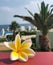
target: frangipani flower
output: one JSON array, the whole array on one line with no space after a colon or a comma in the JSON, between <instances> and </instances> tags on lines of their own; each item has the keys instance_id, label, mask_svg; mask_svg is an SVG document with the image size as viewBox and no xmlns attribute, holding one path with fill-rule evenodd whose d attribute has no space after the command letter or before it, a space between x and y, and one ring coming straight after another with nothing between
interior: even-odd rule
<instances>
[{"instance_id":1,"label":"frangipani flower","mask_svg":"<svg viewBox=\"0 0 53 65\"><path fill-rule=\"evenodd\" d=\"M26 62L28 59L28 57L31 57L35 55L35 52L30 48L32 44L30 39L27 40L22 43L21 44L21 39L18 33L15 38L15 43L12 42L8 43L9 42L4 42L4 44L12 50L10 57L10 59L14 61L15 60L20 60Z\"/></svg>"}]
</instances>

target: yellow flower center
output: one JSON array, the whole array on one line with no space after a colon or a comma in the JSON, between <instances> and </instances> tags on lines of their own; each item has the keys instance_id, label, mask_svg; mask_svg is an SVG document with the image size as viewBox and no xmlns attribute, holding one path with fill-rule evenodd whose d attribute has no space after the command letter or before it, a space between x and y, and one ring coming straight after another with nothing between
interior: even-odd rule
<instances>
[{"instance_id":1,"label":"yellow flower center","mask_svg":"<svg viewBox=\"0 0 53 65\"><path fill-rule=\"evenodd\" d=\"M16 52L18 53L22 51L22 50L21 46Z\"/></svg>"}]
</instances>

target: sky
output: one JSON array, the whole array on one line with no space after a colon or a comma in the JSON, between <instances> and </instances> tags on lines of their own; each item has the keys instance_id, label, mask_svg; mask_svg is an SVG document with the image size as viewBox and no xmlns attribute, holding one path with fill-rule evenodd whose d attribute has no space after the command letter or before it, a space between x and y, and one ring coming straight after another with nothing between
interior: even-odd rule
<instances>
[{"instance_id":1,"label":"sky","mask_svg":"<svg viewBox=\"0 0 53 65\"><path fill-rule=\"evenodd\" d=\"M39 10L39 9L37 5L38 3L40 7L40 3L43 1L47 4L51 5L52 3L53 5L53 0L0 0L0 25L12 24L10 23L13 21L15 21L20 24L25 24L29 22L25 21L21 20L23 19L17 18L12 17L16 14L17 16L17 14L22 15L30 16L30 15L25 8L28 8L33 14L40 11Z\"/></svg>"}]
</instances>

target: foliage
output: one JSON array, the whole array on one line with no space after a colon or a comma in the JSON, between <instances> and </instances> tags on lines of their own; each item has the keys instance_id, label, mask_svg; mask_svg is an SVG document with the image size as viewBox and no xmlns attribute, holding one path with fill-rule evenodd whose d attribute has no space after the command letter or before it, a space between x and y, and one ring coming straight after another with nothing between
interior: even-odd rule
<instances>
[{"instance_id":1,"label":"foliage","mask_svg":"<svg viewBox=\"0 0 53 65\"><path fill-rule=\"evenodd\" d=\"M14 17L18 17L23 19L31 23L36 26L40 31L41 29L42 34L47 34L50 27L51 28L52 28L53 20L53 16L52 12L53 10L52 5L50 8L48 4L46 6L44 2L41 3L41 8L39 13L34 13L34 16L27 8L27 10L30 14L31 16L32 14L32 17L26 16L14 15Z\"/></svg>"},{"instance_id":2,"label":"foliage","mask_svg":"<svg viewBox=\"0 0 53 65\"><path fill-rule=\"evenodd\" d=\"M3 42L7 41L6 38L0 38L0 42Z\"/></svg>"},{"instance_id":3,"label":"foliage","mask_svg":"<svg viewBox=\"0 0 53 65\"><path fill-rule=\"evenodd\" d=\"M20 35L35 35L36 33L36 31L32 32L20 31Z\"/></svg>"},{"instance_id":4,"label":"foliage","mask_svg":"<svg viewBox=\"0 0 53 65\"><path fill-rule=\"evenodd\" d=\"M13 41L14 37L13 35L7 35L6 37L7 41Z\"/></svg>"},{"instance_id":5,"label":"foliage","mask_svg":"<svg viewBox=\"0 0 53 65\"><path fill-rule=\"evenodd\" d=\"M11 50L0 50L0 52L11 52Z\"/></svg>"},{"instance_id":6,"label":"foliage","mask_svg":"<svg viewBox=\"0 0 53 65\"><path fill-rule=\"evenodd\" d=\"M32 42L32 44L31 48L34 50L36 50L36 38L31 38Z\"/></svg>"},{"instance_id":7,"label":"foliage","mask_svg":"<svg viewBox=\"0 0 53 65\"><path fill-rule=\"evenodd\" d=\"M20 27L18 23L15 22L17 21L12 21L11 25L10 26L10 30L13 31L13 41L15 38L16 33L15 32L17 29L18 28Z\"/></svg>"},{"instance_id":8,"label":"foliage","mask_svg":"<svg viewBox=\"0 0 53 65\"><path fill-rule=\"evenodd\" d=\"M10 30L15 30L20 27L18 23L16 21L12 21L11 25L10 26Z\"/></svg>"},{"instance_id":9,"label":"foliage","mask_svg":"<svg viewBox=\"0 0 53 65\"><path fill-rule=\"evenodd\" d=\"M39 13L36 13L32 14L30 10L29 12L28 8L27 10L30 14L32 17L28 16L27 16L14 15L14 17L18 17L23 19L31 23L35 26L38 28L36 29L38 29L42 32L42 36L39 41L40 45L42 50L47 51L51 51L50 43L48 37L47 33L48 35L48 30L52 28L53 26L53 16L52 11L53 13L53 7L52 9L53 5L52 4L49 8L49 5L47 5L49 4L45 5L44 0L41 4L41 8L38 10L40 10Z\"/></svg>"}]
</instances>

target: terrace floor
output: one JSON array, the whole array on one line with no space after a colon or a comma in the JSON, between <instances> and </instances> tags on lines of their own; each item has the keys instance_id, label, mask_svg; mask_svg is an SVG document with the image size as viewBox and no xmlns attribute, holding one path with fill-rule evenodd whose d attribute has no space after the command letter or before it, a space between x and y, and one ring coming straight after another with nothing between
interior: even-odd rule
<instances>
[{"instance_id":1,"label":"terrace floor","mask_svg":"<svg viewBox=\"0 0 53 65\"><path fill-rule=\"evenodd\" d=\"M6 47L3 43L0 43L0 51L3 50L10 50L10 49Z\"/></svg>"},{"instance_id":2,"label":"terrace floor","mask_svg":"<svg viewBox=\"0 0 53 65\"><path fill-rule=\"evenodd\" d=\"M28 59L28 61L26 62L15 61L11 61L10 58L10 52L0 52L0 65L53 65L53 52L36 52L36 53L35 57Z\"/></svg>"}]
</instances>

